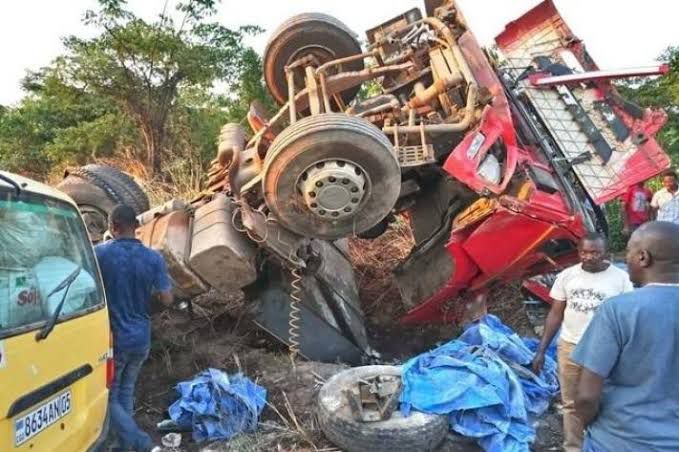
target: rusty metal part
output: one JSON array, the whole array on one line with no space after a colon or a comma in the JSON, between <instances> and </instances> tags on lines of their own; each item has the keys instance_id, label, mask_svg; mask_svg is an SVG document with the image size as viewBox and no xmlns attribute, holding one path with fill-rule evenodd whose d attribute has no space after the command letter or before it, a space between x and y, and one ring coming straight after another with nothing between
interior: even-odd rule
<instances>
[{"instance_id":1,"label":"rusty metal part","mask_svg":"<svg viewBox=\"0 0 679 452\"><path fill-rule=\"evenodd\" d=\"M245 133L243 129L239 124L233 123L228 123L223 126L220 132L217 157L211 162L211 166L208 172L208 180L206 184L207 188L206 193L216 193L229 190L232 185L232 181L235 176L231 172L231 167L235 166L236 170L240 163L236 161L240 156L245 144Z\"/></svg>"},{"instance_id":2,"label":"rusty metal part","mask_svg":"<svg viewBox=\"0 0 679 452\"><path fill-rule=\"evenodd\" d=\"M332 96L369 80L374 79L393 72L405 71L413 67L413 63L409 62L400 64L387 66L379 66L367 68L360 71L340 73L327 78L326 82L328 94Z\"/></svg>"},{"instance_id":3,"label":"rusty metal part","mask_svg":"<svg viewBox=\"0 0 679 452\"><path fill-rule=\"evenodd\" d=\"M236 147L242 150L245 143L245 133L242 127L236 123L228 123L221 128L218 143L218 149L217 160L221 166L228 166L233 158L233 151Z\"/></svg>"},{"instance_id":4,"label":"rusty metal part","mask_svg":"<svg viewBox=\"0 0 679 452\"><path fill-rule=\"evenodd\" d=\"M464 111L464 116L460 121L453 123L433 124L429 124L417 126L400 126L396 125L392 126L384 127L383 131L388 134L397 134L401 133L406 134L421 133L423 129L426 133L447 133L463 131L468 129L472 123L476 107L477 95L478 91L475 85L469 85L467 95L467 104Z\"/></svg>"},{"instance_id":5,"label":"rusty metal part","mask_svg":"<svg viewBox=\"0 0 679 452\"><path fill-rule=\"evenodd\" d=\"M143 213L137 217L138 223L140 227L152 221L156 218L178 210L184 210L189 208L188 204L182 200L177 199L173 199L161 205L147 211Z\"/></svg>"},{"instance_id":6,"label":"rusty metal part","mask_svg":"<svg viewBox=\"0 0 679 452\"><path fill-rule=\"evenodd\" d=\"M136 237L146 246L156 250L163 255L168 267L168 272L173 283L173 290L176 297L181 299L196 296L207 291L208 287L202 280L189 266L188 262L192 231L192 216L188 210L183 209L174 211L158 217L154 217L136 230Z\"/></svg>"},{"instance_id":7,"label":"rusty metal part","mask_svg":"<svg viewBox=\"0 0 679 452\"><path fill-rule=\"evenodd\" d=\"M393 110L398 110L401 108L401 104L396 96L389 94L383 94L367 99L348 108L345 113L353 116L362 117L368 117L384 111Z\"/></svg>"},{"instance_id":8,"label":"rusty metal part","mask_svg":"<svg viewBox=\"0 0 679 452\"><path fill-rule=\"evenodd\" d=\"M416 89L415 96L409 101L408 106L411 109L417 109L429 104L440 95L446 92L447 90L463 81L461 76L457 77L450 75L449 76L435 80L429 87L419 90Z\"/></svg>"},{"instance_id":9,"label":"rusty metal part","mask_svg":"<svg viewBox=\"0 0 679 452\"><path fill-rule=\"evenodd\" d=\"M318 82L316 78L316 74L311 66L306 66L305 70L306 74L305 80L306 84L307 91L309 98L309 105L312 116L321 113L321 104L320 91Z\"/></svg>"},{"instance_id":10,"label":"rusty metal part","mask_svg":"<svg viewBox=\"0 0 679 452\"><path fill-rule=\"evenodd\" d=\"M398 401L401 390L401 378L396 376L377 376L372 378L364 379L358 381L355 387L345 390L344 392L355 420L361 422L377 422L389 419L398 406Z\"/></svg>"},{"instance_id":11,"label":"rusty metal part","mask_svg":"<svg viewBox=\"0 0 679 452\"><path fill-rule=\"evenodd\" d=\"M293 70L286 70L287 83L288 89L288 100L287 107L288 105L290 124L294 124L297 119L296 106L295 97L294 74Z\"/></svg>"},{"instance_id":12,"label":"rusty metal part","mask_svg":"<svg viewBox=\"0 0 679 452\"><path fill-rule=\"evenodd\" d=\"M375 51L358 54L345 57L326 62L316 69L317 74L327 73L328 69L339 65L358 60L376 56L377 52Z\"/></svg>"},{"instance_id":13,"label":"rusty metal part","mask_svg":"<svg viewBox=\"0 0 679 452\"><path fill-rule=\"evenodd\" d=\"M316 163L303 172L298 181L297 186L303 194L306 205L313 212L321 218L334 218L338 219L348 217L357 213L359 206L370 187L364 171L353 162L344 160L327 160Z\"/></svg>"},{"instance_id":14,"label":"rusty metal part","mask_svg":"<svg viewBox=\"0 0 679 452\"><path fill-rule=\"evenodd\" d=\"M447 77L462 77L461 73L456 66L452 52L448 45L444 48L434 48L429 53L430 63L434 80L443 79ZM457 106L452 102L448 93L442 93L439 97L440 104L447 116L452 116L457 110Z\"/></svg>"},{"instance_id":15,"label":"rusty metal part","mask_svg":"<svg viewBox=\"0 0 679 452\"><path fill-rule=\"evenodd\" d=\"M276 133L272 131L269 125L270 120L269 115L261 101L256 99L251 102L247 117L248 123L251 129L256 133L260 130L265 128L267 129L264 133L263 138L270 143L275 137Z\"/></svg>"}]
</instances>

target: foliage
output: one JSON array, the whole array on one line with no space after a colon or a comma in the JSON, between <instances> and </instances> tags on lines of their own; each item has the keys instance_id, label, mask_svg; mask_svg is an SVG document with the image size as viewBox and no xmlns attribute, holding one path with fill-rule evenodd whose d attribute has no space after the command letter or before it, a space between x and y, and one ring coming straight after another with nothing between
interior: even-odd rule
<instances>
[{"instance_id":1,"label":"foliage","mask_svg":"<svg viewBox=\"0 0 679 452\"><path fill-rule=\"evenodd\" d=\"M155 21L144 21L129 10L124 0L100 0L98 12L87 11L84 21L100 32L93 38L67 37L64 42L67 51L45 68L28 74L22 83L27 95L18 106L0 109L0 165L9 170L42 177L55 168L111 157L132 158L145 162L150 173L157 172L161 166L177 164L176 158L189 165L198 178L214 155L219 128L227 121L242 121L251 100L258 99L273 107L262 81L260 56L243 44L245 35L260 32L257 27L242 27L234 31L212 21L217 2L210 0L187 0L178 4L176 13L163 11ZM215 96L215 86L231 92L233 96ZM164 172L166 181L172 176Z\"/></svg>"},{"instance_id":2,"label":"foliage","mask_svg":"<svg viewBox=\"0 0 679 452\"><path fill-rule=\"evenodd\" d=\"M162 156L169 139L168 123L176 105L180 89L187 86L210 89L216 79L229 85L234 82L241 68L241 62L244 51L243 36L258 30L252 27L231 30L209 19L216 11L216 2L207 0L193 0L178 3L177 10L184 15L178 25L171 15L163 11L155 22L147 22L127 9L124 0L101 0L99 12L88 11L84 21L102 31L96 38L84 39L72 36L64 40L68 53L59 59L65 78L71 85L111 100L136 124L145 145L147 165L154 171L160 170Z\"/></svg>"},{"instance_id":3,"label":"foliage","mask_svg":"<svg viewBox=\"0 0 679 452\"><path fill-rule=\"evenodd\" d=\"M670 156L675 166L679 160L679 47L669 47L658 59L669 63L670 71L666 76L650 79L634 80L620 84L618 88L624 98L644 107L664 108L668 116L668 121L658 135L658 139L661 145ZM623 224L622 219L622 205L618 200L607 204L606 213L609 225L609 238L611 250L619 253L625 249L627 238L622 233ZM660 188L658 181L654 180L647 185L654 191Z\"/></svg>"},{"instance_id":4,"label":"foliage","mask_svg":"<svg viewBox=\"0 0 679 452\"><path fill-rule=\"evenodd\" d=\"M673 162L679 162L679 46L669 47L659 58L660 61L666 61L670 67L670 71L667 75L653 79L633 80L620 85L619 89L625 98L643 107L661 107L668 113L668 121L658 136L660 143L672 158Z\"/></svg>"},{"instance_id":5,"label":"foliage","mask_svg":"<svg viewBox=\"0 0 679 452\"><path fill-rule=\"evenodd\" d=\"M622 204L620 200L616 200L606 204L605 209L608 225L608 238L610 251L614 253L620 253L626 248L627 238L623 233L623 216Z\"/></svg>"},{"instance_id":6,"label":"foliage","mask_svg":"<svg viewBox=\"0 0 679 452\"><path fill-rule=\"evenodd\" d=\"M91 159L110 155L117 149L127 146L137 141L134 129L126 118L116 107L105 100L88 93L73 89L62 82L53 69L45 69L38 73L29 73L23 85L28 94L17 108L6 108L4 115L0 115L0 161L3 167L9 170L35 176L42 176L54 165L64 161L75 163L84 163Z\"/></svg>"}]
</instances>

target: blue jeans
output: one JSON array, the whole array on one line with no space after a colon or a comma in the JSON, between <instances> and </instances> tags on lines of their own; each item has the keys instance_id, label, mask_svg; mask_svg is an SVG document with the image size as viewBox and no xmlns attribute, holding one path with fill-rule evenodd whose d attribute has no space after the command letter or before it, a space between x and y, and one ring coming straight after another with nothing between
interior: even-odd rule
<instances>
[{"instance_id":1,"label":"blue jeans","mask_svg":"<svg viewBox=\"0 0 679 452\"><path fill-rule=\"evenodd\" d=\"M131 450L142 452L150 450L153 445L150 436L140 429L133 418L134 392L136 382L143 364L149 355L149 348L122 351L118 350L114 351L115 370L115 378L109 394L109 408L111 416L111 425L117 436L119 445L122 450Z\"/></svg>"}]
</instances>

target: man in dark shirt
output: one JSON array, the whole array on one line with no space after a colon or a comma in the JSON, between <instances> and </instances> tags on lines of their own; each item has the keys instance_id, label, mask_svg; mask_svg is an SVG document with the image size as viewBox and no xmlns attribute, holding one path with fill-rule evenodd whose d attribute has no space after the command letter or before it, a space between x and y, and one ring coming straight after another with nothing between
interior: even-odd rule
<instances>
[{"instance_id":1,"label":"man in dark shirt","mask_svg":"<svg viewBox=\"0 0 679 452\"><path fill-rule=\"evenodd\" d=\"M643 288L610 298L601 305L572 355L572 360L583 367L576 396L576 410L587 430L584 447L585 452L679 451L679 428L676 423L679 412L679 386L677 380L679 366L679 225L666 222L651 222L643 225L633 233L628 245L627 262L631 280Z\"/></svg>"},{"instance_id":2,"label":"man in dark shirt","mask_svg":"<svg viewBox=\"0 0 679 452\"><path fill-rule=\"evenodd\" d=\"M151 328L150 319L150 304L154 295L158 295L162 303L168 307L172 302L171 286L164 260L160 254L146 247L134 237L137 222L134 210L130 206L121 205L114 208L109 217L109 229L114 239L98 246L95 249L105 288L114 343L115 378L109 396L109 407L113 429L116 433L122 450L149 451L152 447L152 441L148 434L139 429L133 418L133 401L135 385L141 368L149 353Z\"/></svg>"}]
</instances>

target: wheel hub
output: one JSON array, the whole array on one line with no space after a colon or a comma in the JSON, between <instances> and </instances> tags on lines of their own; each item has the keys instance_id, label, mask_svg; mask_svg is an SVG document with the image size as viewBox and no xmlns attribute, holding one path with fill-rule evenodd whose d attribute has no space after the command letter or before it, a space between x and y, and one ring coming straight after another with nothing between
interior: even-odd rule
<instances>
[{"instance_id":1,"label":"wheel hub","mask_svg":"<svg viewBox=\"0 0 679 452\"><path fill-rule=\"evenodd\" d=\"M343 160L325 160L317 163L307 169L301 176L297 185L303 195L307 207L316 215L325 219L337 219L349 217L356 213L368 189L366 176L363 170L352 162Z\"/></svg>"}]
</instances>

